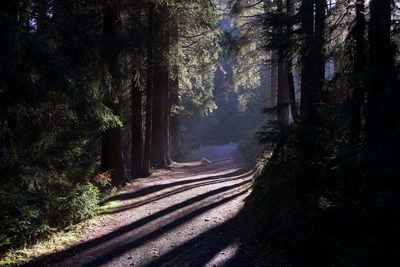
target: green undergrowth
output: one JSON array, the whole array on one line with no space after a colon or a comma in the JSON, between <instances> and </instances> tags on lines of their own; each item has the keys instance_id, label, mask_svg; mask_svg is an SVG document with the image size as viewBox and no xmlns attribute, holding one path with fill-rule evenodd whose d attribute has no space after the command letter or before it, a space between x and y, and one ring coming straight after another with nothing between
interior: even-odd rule
<instances>
[{"instance_id":1,"label":"green undergrowth","mask_svg":"<svg viewBox=\"0 0 400 267\"><path fill-rule=\"evenodd\" d=\"M37 242L18 249L12 249L3 254L0 260L0 266L13 266L17 264L25 263L31 260L41 256L47 255L61 251L78 243L80 234L91 227L98 221L98 216L91 219L69 227L66 229L58 231L54 231L53 233L49 234L44 238Z\"/></svg>"},{"instance_id":2,"label":"green undergrowth","mask_svg":"<svg viewBox=\"0 0 400 267\"><path fill-rule=\"evenodd\" d=\"M79 242L79 235L86 229L95 225L100 215L110 213L119 205L118 201L105 202L109 196L118 194L117 189L110 186L108 181L101 184L97 183L86 182L82 184L79 183L74 186L63 185L67 187L60 191L52 190L53 194L46 194L46 198L40 198L38 192L33 190L27 193L17 188L4 185L0 186L0 225L0 266L10 266L16 263L26 262L30 259L62 250Z\"/></svg>"}]
</instances>

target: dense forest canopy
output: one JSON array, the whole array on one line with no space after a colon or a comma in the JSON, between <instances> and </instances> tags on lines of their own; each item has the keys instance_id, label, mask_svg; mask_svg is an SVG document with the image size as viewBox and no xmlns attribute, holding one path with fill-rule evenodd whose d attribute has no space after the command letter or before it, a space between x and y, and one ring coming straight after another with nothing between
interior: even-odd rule
<instances>
[{"instance_id":1,"label":"dense forest canopy","mask_svg":"<svg viewBox=\"0 0 400 267\"><path fill-rule=\"evenodd\" d=\"M130 181L151 176L156 169L169 169L199 148L234 143L239 147L237 160L244 161L256 170L253 186L242 212L249 218L247 227L262 245L263 253L278 261L283 260L297 266L398 266L400 206L399 168L400 138L399 32L400 2L389 0L113 0L92 1L70 0L2 0L0 11L0 254L40 240L54 232L94 216L103 200ZM212 162L203 158L205 164Z\"/></svg>"}]
</instances>

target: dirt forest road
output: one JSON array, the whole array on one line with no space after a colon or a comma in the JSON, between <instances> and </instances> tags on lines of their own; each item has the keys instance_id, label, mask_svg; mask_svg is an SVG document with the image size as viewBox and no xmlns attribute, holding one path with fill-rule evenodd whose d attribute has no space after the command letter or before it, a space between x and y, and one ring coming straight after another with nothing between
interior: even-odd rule
<instances>
[{"instance_id":1,"label":"dirt forest road","mask_svg":"<svg viewBox=\"0 0 400 267\"><path fill-rule=\"evenodd\" d=\"M124 191L110 200L120 200L117 208L101 218L97 226L82 235L80 243L69 249L27 264L26 266L144 266L148 267L171 266L253 266L251 256L241 248L242 244L239 235L237 214L243 206L243 201L252 182L252 173L234 160L234 154L237 147L234 143L223 146L205 148L197 154L200 159L204 156L212 161L211 165L201 166L199 161L176 164L169 170L160 170L148 178L138 179L128 184Z\"/></svg>"}]
</instances>

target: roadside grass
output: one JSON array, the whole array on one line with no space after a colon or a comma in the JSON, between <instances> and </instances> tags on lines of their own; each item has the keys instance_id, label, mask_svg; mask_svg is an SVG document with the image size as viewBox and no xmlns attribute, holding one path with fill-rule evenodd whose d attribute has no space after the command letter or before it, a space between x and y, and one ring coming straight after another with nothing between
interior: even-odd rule
<instances>
[{"instance_id":1,"label":"roadside grass","mask_svg":"<svg viewBox=\"0 0 400 267\"><path fill-rule=\"evenodd\" d=\"M23 264L40 257L48 255L65 250L81 242L81 236L86 233L95 232L100 227L101 221L108 217L107 213L110 213L120 205L119 199L114 201L106 202L107 203L98 207L96 216L92 218L69 227L63 230L54 232L45 239L34 244L23 248L11 250L0 256L0 267L5 267ZM113 191L108 197L124 193L124 191L119 191L117 192Z\"/></svg>"}]
</instances>

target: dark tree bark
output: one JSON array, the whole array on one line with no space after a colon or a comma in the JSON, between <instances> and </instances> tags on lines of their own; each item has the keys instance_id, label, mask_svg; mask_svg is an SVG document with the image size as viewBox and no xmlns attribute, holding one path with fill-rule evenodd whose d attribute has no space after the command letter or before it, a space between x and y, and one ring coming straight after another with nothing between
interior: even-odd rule
<instances>
[{"instance_id":1,"label":"dark tree bark","mask_svg":"<svg viewBox=\"0 0 400 267\"><path fill-rule=\"evenodd\" d=\"M164 150L165 155L164 156L166 164L169 165L172 163L171 157L170 136L170 96L169 87L168 85L164 90L164 140L165 152ZM169 81L167 81L167 85L169 84Z\"/></svg>"},{"instance_id":2,"label":"dark tree bark","mask_svg":"<svg viewBox=\"0 0 400 267\"><path fill-rule=\"evenodd\" d=\"M277 92L278 118L278 122L283 125L289 125L289 102L290 104L289 95L289 79L288 81L289 76L287 75L288 71L288 61L286 57L282 53L278 52L278 58L279 56L278 65L278 87Z\"/></svg>"},{"instance_id":3,"label":"dark tree bark","mask_svg":"<svg viewBox=\"0 0 400 267\"><path fill-rule=\"evenodd\" d=\"M155 41L156 49L154 68L153 85L153 108L152 113L153 117L152 122L152 143L151 162L152 166L160 168L166 167L168 164L165 157L166 153L166 137L165 137L168 125L165 122L165 115L166 107L165 96L168 89L168 68L166 60L166 55L168 48L167 25L166 27L168 16L168 9L164 6L159 6L155 21L155 32L157 33Z\"/></svg>"},{"instance_id":4,"label":"dark tree bark","mask_svg":"<svg viewBox=\"0 0 400 267\"><path fill-rule=\"evenodd\" d=\"M325 14L326 4L325 0L303 0L300 12L301 16L301 24L303 35L303 47L301 53L302 68L301 73L301 112L302 120L307 124L313 125L317 123L317 107L321 100L321 95L325 72L325 59L323 51L323 47L325 42L324 38L325 18Z\"/></svg>"},{"instance_id":5,"label":"dark tree bark","mask_svg":"<svg viewBox=\"0 0 400 267\"><path fill-rule=\"evenodd\" d=\"M287 64L286 71L288 86L287 86L290 105L290 109L292 117L294 122L298 122L299 120L299 116L297 103L296 98L296 93L294 83L293 72L292 59L290 55L287 55L287 59L286 64ZM287 14L291 16L293 13L293 2L290 0L286 0L286 10ZM293 28L290 22L290 20L286 26L286 37L289 41L290 40L292 36L292 28Z\"/></svg>"},{"instance_id":6,"label":"dark tree bark","mask_svg":"<svg viewBox=\"0 0 400 267\"><path fill-rule=\"evenodd\" d=\"M165 68L159 60L156 60L154 70L153 85L154 83L153 100L153 106L152 113L153 117L152 122L152 141L151 161L151 165L159 168L166 167L165 154L165 139L164 137L165 133L164 112L165 114L164 99L164 93L166 89L166 84L168 81L168 75L166 72Z\"/></svg>"},{"instance_id":7,"label":"dark tree bark","mask_svg":"<svg viewBox=\"0 0 400 267\"><path fill-rule=\"evenodd\" d=\"M131 133L132 143L131 160L132 178L140 177L144 176L145 172L143 169L144 155L144 142L143 107L143 91L141 83L142 78L139 78L142 71L143 49L139 48L133 51L132 58L132 73L131 86L132 90L131 107L132 116L131 121ZM132 10L131 17L132 25L135 26L141 23L140 18L141 10L140 6L135 6L135 10Z\"/></svg>"},{"instance_id":8,"label":"dark tree bark","mask_svg":"<svg viewBox=\"0 0 400 267\"><path fill-rule=\"evenodd\" d=\"M299 121L299 115L297 103L296 98L296 92L294 84L294 78L293 76L292 63L290 58L287 63L288 63L287 71L288 81L288 85L290 104L290 109L293 120L295 123Z\"/></svg>"},{"instance_id":9,"label":"dark tree bark","mask_svg":"<svg viewBox=\"0 0 400 267\"><path fill-rule=\"evenodd\" d=\"M287 125L289 124L289 102L290 104L289 95L289 82L288 80L289 76L287 75L288 71L288 60L285 58L279 60L278 65L278 90L277 94L278 110L278 120L280 124Z\"/></svg>"},{"instance_id":10,"label":"dark tree bark","mask_svg":"<svg viewBox=\"0 0 400 267\"><path fill-rule=\"evenodd\" d=\"M289 84L287 72L288 72L288 60L287 56L286 49L280 47L277 52L278 53L277 72L277 108L278 106L277 114L277 118L279 123L283 125L289 125ZM283 24L276 29L278 36L284 36L285 27ZM278 0L277 5L279 12L284 12L283 4L283 0Z\"/></svg>"},{"instance_id":11,"label":"dark tree bark","mask_svg":"<svg viewBox=\"0 0 400 267\"><path fill-rule=\"evenodd\" d=\"M302 63L301 72L301 115L303 120L307 120L314 112L314 105L316 96L314 95L313 88L313 79L312 74L313 68L312 49L314 21L313 0L303 0L300 11L301 21L301 27L303 35L303 42L301 54L301 65Z\"/></svg>"},{"instance_id":12,"label":"dark tree bark","mask_svg":"<svg viewBox=\"0 0 400 267\"><path fill-rule=\"evenodd\" d=\"M365 15L365 5L364 0L357 0L355 7L356 9L356 18L354 27L353 32L354 38L356 42L354 69L355 72L358 73L364 72L366 69L366 62L367 58L366 54L365 39L366 24Z\"/></svg>"},{"instance_id":13,"label":"dark tree bark","mask_svg":"<svg viewBox=\"0 0 400 267\"><path fill-rule=\"evenodd\" d=\"M373 140L387 129L391 128L394 124L392 119L394 114L388 114L388 110L385 102L381 94L385 91L389 93L394 81L394 49L392 45L390 36L391 22L391 0L370 0L370 17L368 29L369 39L369 60L368 64L370 81L368 88L368 96L366 110L366 137L372 145Z\"/></svg>"},{"instance_id":14,"label":"dark tree bark","mask_svg":"<svg viewBox=\"0 0 400 267\"><path fill-rule=\"evenodd\" d=\"M369 175L373 184L370 188L385 190L394 190L394 196L400 196L399 187L392 186L398 182L399 166L398 161L398 157L400 153L400 141L398 128L400 120L400 95L398 87L394 59L395 51L391 39L391 0L370 0L370 17L368 27L369 61L367 66L369 82L367 88L367 97L365 108L365 160L371 168Z\"/></svg>"},{"instance_id":15,"label":"dark tree bark","mask_svg":"<svg viewBox=\"0 0 400 267\"><path fill-rule=\"evenodd\" d=\"M170 119L170 150L172 159L174 159L181 156L180 154L179 129L179 118L177 114L171 114ZM179 80L176 76L176 78L170 81L170 102L171 108L174 106L178 105L179 97L179 92L178 94L179 86Z\"/></svg>"},{"instance_id":16,"label":"dark tree bark","mask_svg":"<svg viewBox=\"0 0 400 267\"><path fill-rule=\"evenodd\" d=\"M132 177L139 177L143 176L144 172L143 168L144 148L144 141L143 134L144 130L143 125L143 108L142 104L143 100L142 93L142 89L139 83L132 77L132 101L131 105L132 113L132 119L131 123L132 127L132 168ZM133 72L141 71L139 70L141 63L141 57L137 55L137 63L133 65ZM134 76L134 72L132 75Z\"/></svg>"},{"instance_id":17,"label":"dark tree bark","mask_svg":"<svg viewBox=\"0 0 400 267\"><path fill-rule=\"evenodd\" d=\"M313 57L315 61L314 70L314 78L316 83L315 86L315 95L313 98L315 102L313 102L318 104L324 99L321 98L323 86L325 82L325 66L326 60L324 52L325 39L326 13L326 6L327 8L326 0L315 0L315 31L314 36Z\"/></svg>"},{"instance_id":18,"label":"dark tree bark","mask_svg":"<svg viewBox=\"0 0 400 267\"><path fill-rule=\"evenodd\" d=\"M146 93L146 105L145 138L144 154L143 165L143 175L146 176L150 175L151 158L152 150L152 119L153 97L153 79L154 49L153 44L149 43L147 49L147 70ZM148 31L150 36L150 40L153 41L154 37L154 24L155 8L154 4L150 3L148 10Z\"/></svg>"},{"instance_id":19,"label":"dark tree bark","mask_svg":"<svg viewBox=\"0 0 400 267\"><path fill-rule=\"evenodd\" d=\"M267 108L269 108L273 110L278 107L277 106L277 102L278 78L278 58L277 51L271 51L270 53L271 57L270 58L270 62L268 65L268 72L267 77L268 81L267 94ZM277 112L270 112L268 115L268 121L271 122L276 122L277 120Z\"/></svg>"},{"instance_id":20,"label":"dark tree bark","mask_svg":"<svg viewBox=\"0 0 400 267\"><path fill-rule=\"evenodd\" d=\"M103 52L103 56L104 60L112 79L113 92L116 96L114 101L107 102L106 105L112 110L114 115L121 117L122 113L121 97L122 85L121 75L119 71L119 54L118 49L110 45L110 42L118 36L118 10L116 5L107 0L104 4L103 15L103 36L106 42L104 51ZM102 133L101 169L103 171L111 171L112 185L121 185L123 181L124 168L122 152L122 128L120 126L109 129Z\"/></svg>"},{"instance_id":21,"label":"dark tree bark","mask_svg":"<svg viewBox=\"0 0 400 267\"><path fill-rule=\"evenodd\" d=\"M170 122L169 129L170 127L169 134L169 154L171 162L172 162L174 158L180 157L180 153L179 148L180 147L179 140L179 121L178 114L172 114L172 108L177 106L179 101L179 66L175 65L174 68L174 78L170 77L169 82L169 106ZM171 22L171 45L173 46L177 44L178 40L178 25L177 18L174 18Z\"/></svg>"},{"instance_id":22,"label":"dark tree bark","mask_svg":"<svg viewBox=\"0 0 400 267\"><path fill-rule=\"evenodd\" d=\"M366 55L365 38L366 24L364 12L365 12L365 7L364 0L357 0L355 8L356 8L356 17L355 24L353 30L353 37L355 41L355 50L354 69L353 86L352 111L352 115L350 123L350 140L353 145L356 145L360 143L360 139L362 118L362 109L364 101L365 93L365 79L364 75L366 70L366 61L367 57Z\"/></svg>"}]
</instances>

